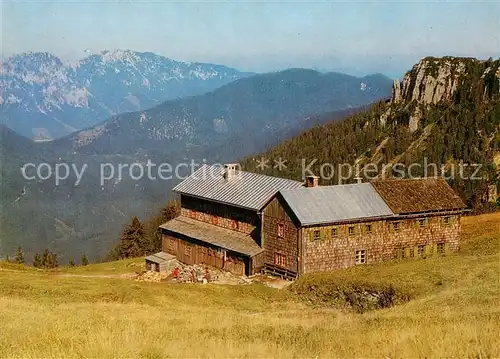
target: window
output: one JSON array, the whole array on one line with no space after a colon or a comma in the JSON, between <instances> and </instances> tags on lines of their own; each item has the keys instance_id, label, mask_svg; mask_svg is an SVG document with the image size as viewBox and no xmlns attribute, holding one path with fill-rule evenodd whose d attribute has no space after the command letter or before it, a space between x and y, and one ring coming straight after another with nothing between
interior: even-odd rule
<instances>
[{"instance_id":1,"label":"window","mask_svg":"<svg viewBox=\"0 0 500 359\"><path fill-rule=\"evenodd\" d=\"M451 221L451 218L449 217L443 217L443 224L446 225L450 225Z\"/></svg>"},{"instance_id":2,"label":"window","mask_svg":"<svg viewBox=\"0 0 500 359\"><path fill-rule=\"evenodd\" d=\"M169 237L167 244L168 242L168 248L170 251L174 251L174 250L175 246L174 248L175 243L174 239L170 238Z\"/></svg>"},{"instance_id":3,"label":"window","mask_svg":"<svg viewBox=\"0 0 500 359\"><path fill-rule=\"evenodd\" d=\"M393 222L393 230L395 231L399 231L400 229L400 223L398 222Z\"/></svg>"},{"instance_id":4,"label":"window","mask_svg":"<svg viewBox=\"0 0 500 359\"><path fill-rule=\"evenodd\" d=\"M211 220L213 225L218 225L218 217L214 215L213 214Z\"/></svg>"},{"instance_id":5,"label":"window","mask_svg":"<svg viewBox=\"0 0 500 359\"><path fill-rule=\"evenodd\" d=\"M349 226L348 229L348 234L350 235L354 235L355 233L355 227L353 226Z\"/></svg>"},{"instance_id":6,"label":"window","mask_svg":"<svg viewBox=\"0 0 500 359\"><path fill-rule=\"evenodd\" d=\"M192 256L191 255L191 246L187 245L185 245L184 250L184 255L188 257Z\"/></svg>"},{"instance_id":7,"label":"window","mask_svg":"<svg viewBox=\"0 0 500 359\"><path fill-rule=\"evenodd\" d=\"M282 223L278 223L277 226L277 236L281 238L284 238L284 225Z\"/></svg>"},{"instance_id":8,"label":"window","mask_svg":"<svg viewBox=\"0 0 500 359\"><path fill-rule=\"evenodd\" d=\"M402 253L401 258L406 258L408 256L408 252L407 248L402 248Z\"/></svg>"},{"instance_id":9,"label":"window","mask_svg":"<svg viewBox=\"0 0 500 359\"><path fill-rule=\"evenodd\" d=\"M315 230L313 233L313 239L315 240L319 240L321 236L320 233L320 231L319 230Z\"/></svg>"},{"instance_id":10,"label":"window","mask_svg":"<svg viewBox=\"0 0 500 359\"><path fill-rule=\"evenodd\" d=\"M366 261L366 251L364 250L357 250L356 253L356 264L364 264Z\"/></svg>"},{"instance_id":11,"label":"window","mask_svg":"<svg viewBox=\"0 0 500 359\"><path fill-rule=\"evenodd\" d=\"M366 224L365 229L365 233L367 234L371 234L372 232L372 225L370 224Z\"/></svg>"},{"instance_id":12,"label":"window","mask_svg":"<svg viewBox=\"0 0 500 359\"><path fill-rule=\"evenodd\" d=\"M418 252L418 256L420 257L424 257L425 253L425 245L419 245L417 250Z\"/></svg>"},{"instance_id":13,"label":"window","mask_svg":"<svg viewBox=\"0 0 500 359\"><path fill-rule=\"evenodd\" d=\"M275 265L282 266L282 267L286 266L286 256L283 254L279 253L275 253Z\"/></svg>"},{"instance_id":14,"label":"window","mask_svg":"<svg viewBox=\"0 0 500 359\"><path fill-rule=\"evenodd\" d=\"M331 237L336 237L338 235L338 231L336 227L334 228L332 228L331 231Z\"/></svg>"},{"instance_id":15,"label":"window","mask_svg":"<svg viewBox=\"0 0 500 359\"><path fill-rule=\"evenodd\" d=\"M207 249L208 251L207 247L201 247L201 250L202 254L207 254Z\"/></svg>"},{"instance_id":16,"label":"window","mask_svg":"<svg viewBox=\"0 0 500 359\"><path fill-rule=\"evenodd\" d=\"M420 228L426 227L425 226L427 222L428 221L424 218L425 219L418 219L418 222L417 223Z\"/></svg>"},{"instance_id":17,"label":"window","mask_svg":"<svg viewBox=\"0 0 500 359\"><path fill-rule=\"evenodd\" d=\"M437 253L440 254L444 254L445 250L445 246L444 242L439 242L441 243L437 243Z\"/></svg>"},{"instance_id":18,"label":"window","mask_svg":"<svg viewBox=\"0 0 500 359\"><path fill-rule=\"evenodd\" d=\"M426 247L428 247L427 252L428 250L428 255L430 256L434 254L434 246L431 244Z\"/></svg>"},{"instance_id":19,"label":"window","mask_svg":"<svg viewBox=\"0 0 500 359\"><path fill-rule=\"evenodd\" d=\"M239 224L237 220L232 220L232 229L234 230L238 230L239 228Z\"/></svg>"},{"instance_id":20,"label":"window","mask_svg":"<svg viewBox=\"0 0 500 359\"><path fill-rule=\"evenodd\" d=\"M403 252L402 248L398 248L398 247L394 249L394 258L396 259L400 259L402 258L402 254Z\"/></svg>"}]
</instances>

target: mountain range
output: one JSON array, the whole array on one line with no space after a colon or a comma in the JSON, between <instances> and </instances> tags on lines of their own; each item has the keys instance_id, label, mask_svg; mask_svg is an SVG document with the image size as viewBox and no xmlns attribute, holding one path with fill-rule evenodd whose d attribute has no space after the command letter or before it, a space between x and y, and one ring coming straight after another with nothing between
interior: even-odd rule
<instances>
[{"instance_id":1,"label":"mountain range","mask_svg":"<svg viewBox=\"0 0 500 359\"><path fill-rule=\"evenodd\" d=\"M237 80L206 94L168 101L147 110L120 114L111 118L100 124L72 134L53 143L53 147L90 154L133 154L146 151L163 155L179 152L182 157L188 157L195 152L201 155L205 149L241 136L253 148L239 146L232 151L233 159L263 149L271 143L276 143L296 128L300 130L313 126L307 122L313 117L329 111L348 110L369 104L389 95L392 81L385 76L377 74L360 78L338 73L329 73L323 74L316 71L303 69L290 69L274 73L260 74Z\"/></svg>"},{"instance_id":2,"label":"mountain range","mask_svg":"<svg viewBox=\"0 0 500 359\"><path fill-rule=\"evenodd\" d=\"M215 89L232 81L252 75L221 65L175 61L150 52L137 52L129 50L113 50L90 55L82 60L66 62L48 53L25 53L12 56L0 64L0 106L2 110L2 122L24 136L41 140L56 138L96 124L115 114L149 108L166 100L201 94Z\"/></svg>"},{"instance_id":3,"label":"mountain range","mask_svg":"<svg viewBox=\"0 0 500 359\"><path fill-rule=\"evenodd\" d=\"M113 245L123 225L133 214L143 218L170 199L170 190L179 180L152 181L145 178L136 181L126 174L123 179L115 177L104 183L100 182L100 164L110 163L116 168L121 164L145 164L147 160L174 165L193 159L197 162L232 161L265 149L318 124L361 111L363 107L390 95L392 80L382 75L373 75L360 78L336 73L325 74L310 70L292 69L275 73L254 75L238 79L208 93L165 101L149 109L115 115L98 124L51 141L34 143L3 126L1 147L3 160L2 179L0 253L10 252L21 243L28 254L47 248L76 257L85 252L91 259L102 258ZM18 169L26 162L38 164L43 162L54 168L57 163L66 163L79 169L88 166L81 181L75 186L77 179L73 171L67 179L56 185L53 177L46 179L24 179Z\"/></svg>"}]
</instances>

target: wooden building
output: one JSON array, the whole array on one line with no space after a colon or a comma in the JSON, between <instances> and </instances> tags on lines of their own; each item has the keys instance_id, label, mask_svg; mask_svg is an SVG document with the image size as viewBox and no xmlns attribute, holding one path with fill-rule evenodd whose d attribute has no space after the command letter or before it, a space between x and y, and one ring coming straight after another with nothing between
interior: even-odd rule
<instances>
[{"instance_id":1,"label":"wooden building","mask_svg":"<svg viewBox=\"0 0 500 359\"><path fill-rule=\"evenodd\" d=\"M336 186L319 186L317 177L308 177L305 183L237 170L237 165L215 166L205 165L173 189L181 197L181 213L179 217L160 226L163 234L162 251L176 256L183 263L204 263L236 273L250 275L263 270L288 277L295 277L304 273L322 271L397 258L432 256L459 249L460 217L466 206L444 180L434 178L414 180L387 180Z\"/></svg>"},{"instance_id":2,"label":"wooden building","mask_svg":"<svg viewBox=\"0 0 500 359\"><path fill-rule=\"evenodd\" d=\"M171 266L171 265L175 260L175 256L164 252L161 252L145 257L146 270L161 272L167 271Z\"/></svg>"},{"instance_id":3,"label":"wooden building","mask_svg":"<svg viewBox=\"0 0 500 359\"><path fill-rule=\"evenodd\" d=\"M348 267L360 264L373 263L396 258L425 257L459 250L460 217L466 206L444 180L430 178L414 180L390 180L334 186L316 186L291 190L280 191L264 209L264 230L263 235L266 254L265 262L270 263L275 258L274 264L299 274Z\"/></svg>"},{"instance_id":4,"label":"wooden building","mask_svg":"<svg viewBox=\"0 0 500 359\"><path fill-rule=\"evenodd\" d=\"M227 270L240 275L249 275L259 272L263 265L263 250L261 241L262 209L273 196L280 190L303 187L302 182L257 174L238 170L238 165L233 164L223 166L203 166L173 189L180 195L181 209L179 217L160 226L163 234L162 241L162 250L176 256L180 261L188 264L203 263Z\"/></svg>"}]
</instances>

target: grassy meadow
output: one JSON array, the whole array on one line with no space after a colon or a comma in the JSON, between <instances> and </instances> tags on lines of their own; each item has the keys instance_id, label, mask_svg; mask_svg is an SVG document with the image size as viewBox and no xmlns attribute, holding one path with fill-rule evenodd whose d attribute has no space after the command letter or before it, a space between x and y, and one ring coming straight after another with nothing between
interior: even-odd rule
<instances>
[{"instance_id":1,"label":"grassy meadow","mask_svg":"<svg viewBox=\"0 0 500 359\"><path fill-rule=\"evenodd\" d=\"M500 356L500 342L497 337L500 323L500 213L463 218L463 238L460 252L445 257L389 262L381 265L363 266L321 274L304 276L282 291L259 284L242 286L148 283L113 276L136 271L143 261L138 259L47 271L0 262L0 358L19 358L257 358L406 357L463 357L486 358ZM351 294L365 292L391 293L391 307L374 310L361 306L349 299Z\"/></svg>"}]
</instances>

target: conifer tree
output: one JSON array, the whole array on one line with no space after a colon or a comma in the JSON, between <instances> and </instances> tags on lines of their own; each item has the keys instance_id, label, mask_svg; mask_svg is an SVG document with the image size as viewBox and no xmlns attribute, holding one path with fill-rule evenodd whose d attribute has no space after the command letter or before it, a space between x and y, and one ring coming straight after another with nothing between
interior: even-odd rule
<instances>
[{"instance_id":1,"label":"conifer tree","mask_svg":"<svg viewBox=\"0 0 500 359\"><path fill-rule=\"evenodd\" d=\"M121 235L120 240L119 252L120 258L125 258L138 257L144 254L144 250L140 247L144 246L144 226L136 216L133 216L130 224L125 225L124 229Z\"/></svg>"},{"instance_id":2,"label":"conifer tree","mask_svg":"<svg viewBox=\"0 0 500 359\"><path fill-rule=\"evenodd\" d=\"M33 262L33 266L37 268L40 268L42 265L42 261L41 257L39 253L35 253Z\"/></svg>"},{"instance_id":3,"label":"conifer tree","mask_svg":"<svg viewBox=\"0 0 500 359\"><path fill-rule=\"evenodd\" d=\"M81 265L84 266L88 265L89 263L87 256L84 253L81 258Z\"/></svg>"},{"instance_id":4,"label":"conifer tree","mask_svg":"<svg viewBox=\"0 0 500 359\"><path fill-rule=\"evenodd\" d=\"M15 260L17 264L23 264L25 263L23 251L21 246L18 246L18 248Z\"/></svg>"},{"instance_id":5,"label":"conifer tree","mask_svg":"<svg viewBox=\"0 0 500 359\"><path fill-rule=\"evenodd\" d=\"M41 267L46 268L48 267L49 263L49 259L50 253L48 249L45 249L42 255L41 262Z\"/></svg>"}]
</instances>

